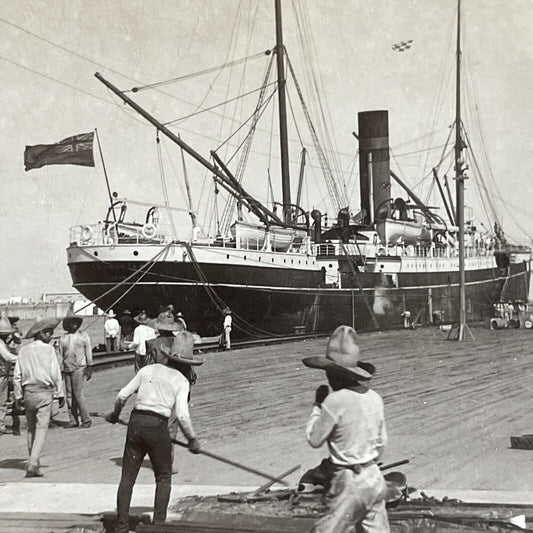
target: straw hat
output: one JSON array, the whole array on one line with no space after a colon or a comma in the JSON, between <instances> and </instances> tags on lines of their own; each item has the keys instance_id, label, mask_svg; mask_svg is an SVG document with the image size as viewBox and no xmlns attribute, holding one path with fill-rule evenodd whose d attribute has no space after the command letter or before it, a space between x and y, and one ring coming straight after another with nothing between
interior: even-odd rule
<instances>
[{"instance_id":1,"label":"straw hat","mask_svg":"<svg viewBox=\"0 0 533 533\"><path fill-rule=\"evenodd\" d=\"M0 322L0 335L8 335L17 331L16 328L13 327L11 322L7 316L8 315L4 312L1 313Z\"/></svg>"},{"instance_id":2,"label":"straw hat","mask_svg":"<svg viewBox=\"0 0 533 533\"><path fill-rule=\"evenodd\" d=\"M35 337L38 333L44 330L51 329L55 329L61 320L61 318L53 317L55 318L48 318L36 321L30 328L24 337L27 339Z\"/></svg>"},{"instance_id":3,"label":"straw hat","mask_svg":"<svg viewBox=\"0 0 533 533\"><path fill-rule=\"evenodd\" d=\"M158 315L157 319L148 321L148 325L154 329L161 331L171 331L173 332L181 330L181 325L175 321L173 316L169 316L166 310Z\"/></svg>"},{"instance_id":4,"label":"straw hat","mask_svg":"<svg viewBox=\"0 0 533 533\"><path fill-rule=\"evenodd\" d=\"M227 314L232 314L232 311L231 310L228 306L224 308L222 312L224 313L222 314L229 315Z\"/></svg>"},{"instance_id":5,"label":"straw hat","mask_svg":"<svg viewBox=\"0 0 533 533\"><path fill-rule=\"evenodd\" d=\"M113 309L111 309L107 312L107 316L110 318L115 318L116 316L115 311L114 313Z\"/></svg>"},{"instance_id":6,"label":"straw hat","mask_svg":"<svg viewBox=\"0 0 533 533\"><path fill-rule=\"evenodd\" d=\"M172 346L169 348L164 345L160 347L168 359L180 363L196 366L202 365L204 361L194 359L193 349L194 343L194 338L193 334L187 331L179 331L174 338Z\"/></svg>"},{"instance_id":7,"label":"straw hat","mask_svg":"<svg viewBox=\"0 0 533 533\"><path fill-rule=\"evenodd\" d=\"M355 330L348 326L339 326L331 335L328 342L325 356L317 356L307 357L302 360L305 365L312 368L337 371L342 374L363 379L369 379L375 374L375 368L372 364L360 361L360 350L356 342L357 335Z\"/></svg>"}]
</instances>

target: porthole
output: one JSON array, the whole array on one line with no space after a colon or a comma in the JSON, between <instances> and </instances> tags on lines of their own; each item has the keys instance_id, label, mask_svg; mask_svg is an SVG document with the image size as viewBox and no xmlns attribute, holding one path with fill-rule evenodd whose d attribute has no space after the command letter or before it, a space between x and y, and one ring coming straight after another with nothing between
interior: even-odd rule
<instances>
[{"instance_id":1,"label":"porthole","mask_svg":"<svg viewBox=\"0 0 533 533\"><path fill-rule=\"evenodd\" d=\"M261 261L261 257L259 257L258 259L259 263Z\"/></svg>"},{"instance_id":2,"label":"porthole","mask_svg":"<svg viewBox=\"0 0 533 533\"><path fill-rule=\"evenodd\" d=\"M331 264L329 264L329 268L332 268L334 266Z\"/></svg>"},{"instance_id":3,"label":"porthole","mask_svg":"<svg viewBox=\"0 0 533 533\"><path fill-rule=\"evenodd\" d=\"M272 258L272 263L274 263L274 258Z\"/></svg>"},{"instance_id":4,"label":"porthole","mask_svg":"<svg viewBox=\"0 0 533 533\"><path fill-rule=\"evenodd\" d=\"M136 256L140 255L139 254L137 250L135 250L134 252L133 250L133 255Z\"/></svg>"},{"instance_id":5,"label":"porthole","mask_svg":"<svg viewBox=\"0 0 533 533\"><path fill-rule=\"evenodd\" d=\"M94 256L98 256L98 252L96 251L92 252L94 253Z\"/></svg>"},{"instance_id":6,"label":"porthole","mask_svg":"<svg viewBox=\"0 0 533 533\"><path fill-rule=\"evenodd\" d=\"M226 256L227 259L230 259L230 255L228 253Z\"/></svg>"},{"instance_id":7,"label":"porthole","mask_svg":"<svg viewBox=\"0 0 533 533\"><path fill-rule=\"evenodd\" d=\"M246 260L246 256L244 256L244 260Z\"/></svg>"}]
</instances>

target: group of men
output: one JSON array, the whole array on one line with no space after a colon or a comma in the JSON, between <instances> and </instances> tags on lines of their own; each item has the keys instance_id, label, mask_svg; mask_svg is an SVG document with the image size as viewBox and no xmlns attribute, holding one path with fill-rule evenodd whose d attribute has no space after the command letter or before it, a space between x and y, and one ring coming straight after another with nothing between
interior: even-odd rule
<instances>
[{"instance_id":1,"label":"group of men","mask_svg":"<svg viewBox=\"0 0 533 533\"><path fill-rule=\"evenodd\" d=\"M0 322L0 433L6 433L5 418L8 406L10 377L12 372L12 381L14 401L12 408L13 434L20 435L20 426L19 413L25 410L27 425L27 440L29 459L26 468L26 477L43 477L40 467L40 458L53 412L54 400L58 400L59 408L63 407L67 397L69 416L70 420L66 427L91 427L91 421L86 404L83 389L84 380L90 380L92 373L92 351L89 336L84 332L79 331L83 318L69 315L62 320L65 333L59 340L56 350L51 344L53 332L62 319L50 318L36 321L26 333L25 338L32 341L22 347L21 333L13 322L3 312Z\"/></svg>"},{"instance_id":2,"label":"group of men","mask_svg":"<svg viewBox=\"0 0 533 533\"><path fill-rule=\"evenodd\" d=\"M326 514L315 523L311 533L332 533L353 531L356 525L358 532L387 533L389 529L386 507L387 486L378 464L387 440L383 401L379 394L371 389L369 383L376 369L371 363L361 361L355 330L348 326L341 326L333 332L328 342L325 356L306 357L302 360L306 366L325 370L328 384L317 387L313 408L306 429L306 437L311 446L317 448L327 443L329 455L319 466L304 475L311 484L323 487L328 508ZM171 416L189 441L189 450L194 453L202 453L191 422L188 407L191 386L197 378L193 367L203 362L193 359L193 338L185 329L174 335L162 335L157 342L149 341L154 358L153 364L142 367L136 375L118 394L113 411L106 416L107 422L116 423L126 400L136 391L137 400L129 421L123 460L122 475L117 495L118 525L116 532L123 533L128 531L128 515L133 485L144 457L148 454L155 472L156 486L154 509L154 523L164 523L170 494L172 454ZM173 320L162 313L154 324L159 331L172 331Z\"/></svg>"},{"instance_id":3,"label":"group of men","mask_svg":"<svg viewBox=\"0 0 533 533\"><path fill-rule=\"evenodd\" d=\"M324 356L305 357L302 362L307 366L325 370L328 384L317 387L311 414L306 429L307 441L315 449L327 443L329 455L318 468L305 474L313 482L313 472L320 470L320 482L324 488L328 511L314 524L313 533L348 532L357 524L357 531L387 533L389 529L385 504L387 486L377 463L387 442L383 400L369 385L376 368L370 363L361 361L355 330L348 326L340 326L331 335ZM135 405L129 420L122 465L122 473L117 496L118 524L116 531L122 533L128 532L128 517L133 487L144 457L148 454L154 470L156 485L154 508L154 524L165 522L170 493L173 468L173 440L179 427L187 439L191 453L202 453L189 413L190 394L197 377L194 368L202 364L193 354L194 337L170 305L151 321L140 314L135 317L136 322L158 332L159 336L144 340L146 350L133 379L118 393L112 410L106 417L107 422L116 423L127 400L136 392ZM19 349L16 358L14 377L15 398L19 409L25 407L28 429L28 448L30 456L26 471L26 477L41 477L39 459L46 435L54 396L63 404L65 396L58 359L50 341L59 319L47 319L36 322L25 336L34 340ZM79 330L81 318L67 317L62 321L66 333L59 341L72 425L77 423L76 412L87 428L86 412L81 384L84 379L90 379L92 358L86 353L87 339ZM15 331L6 316L0 322L0 355L6 361L4 346L12 356L17 352L8 336Z\"/></svg>"}]
</instances>

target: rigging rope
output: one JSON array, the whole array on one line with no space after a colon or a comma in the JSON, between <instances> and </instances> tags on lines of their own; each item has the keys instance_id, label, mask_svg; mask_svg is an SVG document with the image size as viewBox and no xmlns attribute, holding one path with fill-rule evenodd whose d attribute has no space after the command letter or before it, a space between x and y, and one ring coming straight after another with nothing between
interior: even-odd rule
<instances>
[{"instance_id":1,"label":"rigging rope","mask_svg":"<svg viewBox=\"0 0 533 533\"><path fill-rule=\"evenodd\" d=\"M123 92L138 92L163 86L202 76L210 73L219 71L251 61L270 54L272 50L266 50L228 63L226 62L220 65L178 77L172 78L168 80L153 83L135 87L129 90Z\"/></svg>"},{"instance_id":2,"label":"rigging rope","mask_svg":"<svg viewBox=\"0 0 533 533\"><path fill-rule=\"evenodd\" d=\"M291 74L304 113L317 155L323 170L327 187L337 213L341 208L345 207L347 202L345 198L341 199L337 186L325 154L321 146L304 99L294 71L288 55L286 55L288 69Z\"/></svg>"},{"instance_id":3,"label":"rigging rope","mask_svg":"<svg viewBox=\"0 0 533 533\"><path fill-rule=\"evenodd\" d=\"M160 143L159 130L156 130L156 136L157 152L160 175L164 198L164 202L169 218L171 226L172 231L175 239L179 238L177 232L175 225L173 215L170 206L169 198L167 189L165 177Z\"/></svg>"},{"instance_id":4,"label":"rigging rope","mask_svg":"<svg viewBox=\"0 0 533 533\"><path fill-rule=\"evenodd\" d=\"M245 93L239 95L235 97L209 107L170 121L162 124L165 126L174 125L178 123L183 122L190 118L198 115L212 110L218 107L224 106L231 102L239 100L247 96L260 91L262 91L266 88L262 85L261 87L251 90ZM277 82L272 82L266 85L269 86L273 85Z\"/></svg>"}]
</instances>

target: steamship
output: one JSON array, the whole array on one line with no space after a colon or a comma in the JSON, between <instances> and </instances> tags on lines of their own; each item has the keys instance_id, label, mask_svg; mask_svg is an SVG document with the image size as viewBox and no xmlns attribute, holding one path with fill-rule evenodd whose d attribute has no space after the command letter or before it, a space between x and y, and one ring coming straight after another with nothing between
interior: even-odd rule
<instances>
[{"instance_id":1,"label":"steamship","mask_svg":"<svg viewBox=\"0 0 533 533\"><path fill-rule=\"evenodd\" d=\"M282 33L278 30L272 56L276 60L279 116L281 168L283 199L281 216L245 191L242 181L214 151L207 160L124 92L97 72L96 77L125 103L209 171L217 187L233 198L237 206L235 218L228 232L205 237L193 216L192 238L161 230L157 213L170 208L115 197L103 222L72 227L67 260L75 288L102 308L118 311L143 308L154 317L163 305L172 304L185 314L190 329L206 336L220 332L222 308L232 308L235 333L242 336L280 335L291 333L331 332L339 324L349 324L361 331L400 327L409 315L411 322L423 324L435 321L457 322L461 307L461 270L464 276L464 312L468 322L493 316L493 305L499 301L528 300L530 248L509 244L499 224L483 232L464 216L436 174L444 210L427 206L390 168L388 110L360 111L358 117L360 207L353 214L329 176L328 191L337 198L335 215L327 217L317 209L307 210L291 200L287 145L286 68ZM465 173L466 145L457 126L455 165L457 183ZM143 223L128 221L128 210L132 205L149 207ZM404 191L404 196L390 197L392 184ZM281 18L280 0L275 1L277 23Z\"/></svg>"}]
</instances>

